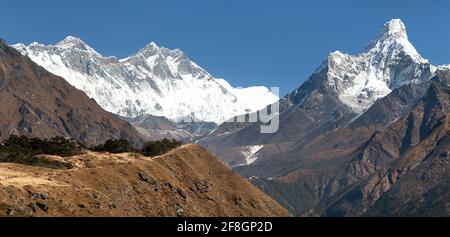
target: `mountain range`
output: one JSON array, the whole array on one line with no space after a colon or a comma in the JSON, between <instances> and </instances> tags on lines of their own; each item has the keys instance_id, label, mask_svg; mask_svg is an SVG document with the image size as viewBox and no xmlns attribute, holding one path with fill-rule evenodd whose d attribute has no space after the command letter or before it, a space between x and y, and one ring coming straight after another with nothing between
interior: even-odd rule
<instances>
[{"instance_id":1,"label":"mountain range","mask_svg":"<svg viewBox=\"0 0 450 237\"><path fill-rule=\"evenodd\" d=\"M83 91L106 110L121 116L132 118L149 114L155 116L163 116L175 122L186 121L200 121L220 123L234 116L258 110L275 101L279 98L265 87L233 88L226 80L212 77L209 73L187 57L180 49L173 50L161 47L152 42L134 54L126 58L118 59L114 56L104 57L80 39L70 36L55 45L46 45L35 43L29 45L19 44L13 45L17 50L54 74L63 77L72 85L78 89Z\"/></svg>"},{"instance_id":2,"label":"mountain range","mask_svg":"<svg viewBox=\"0 0 450 237\"><path fill-rule=\"evenodd\" d=\"M239 173L245 176L291 211L294 215L303 216L417 215L449 215L448 175L448 139L449 66L434 66L420 56L408 39L405 26L401 20L395 19L386 23L380 32L360 55L348 55L337 51L330 54L311 76L297 89L280 100L280 126L277 132L272 134L259 133L261 123L232 123L222 124L207 136L198 141ZM385 208L386 203L392 201L391 210ZM421 190L415 190L415 181ZM420 175L430 175L426 179Z\"/></svg>"}]
</instances>

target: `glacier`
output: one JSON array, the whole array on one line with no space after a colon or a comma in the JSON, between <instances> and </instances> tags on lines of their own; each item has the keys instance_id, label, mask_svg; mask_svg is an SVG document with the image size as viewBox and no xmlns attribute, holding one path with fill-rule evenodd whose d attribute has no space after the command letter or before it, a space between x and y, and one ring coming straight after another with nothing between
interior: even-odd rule
<instances>
[{"instance_id":1,"label":"glacier","mask_svg":"<svg viewBox=\"0 0 450 237\"><path fill-rule=\"evenodd\" d=\"M247 146L243 148L242 149L242 153L245 157L246 163L246 165L250 165L255 162L258 158L258 154L257 153L265 146L263 145L254 145L252 146Z\"/></svg>"}]
</instances>

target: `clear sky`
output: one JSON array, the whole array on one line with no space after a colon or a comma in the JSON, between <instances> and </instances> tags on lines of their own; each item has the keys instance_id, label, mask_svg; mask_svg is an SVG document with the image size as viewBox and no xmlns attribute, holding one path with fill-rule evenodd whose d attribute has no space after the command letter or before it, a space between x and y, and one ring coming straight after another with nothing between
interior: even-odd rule
<instances>
[{"instance_id":1,"label":"clear sky","mask_svg":"<svg viewBox=\"0 0 450 237\"><path fill-rule=\"evenodd\" d=\"M112 0L78 0L74 1L40 0L7 0L1 2L0 25L0 37L11 43L29 43L36 41L47 44L58 42L68 35L78 36L105 56L126 57L152 41L168 48L180 48L192 59L216 77L226 78L233 86L247 86L254 85L279 86L283 95L296 88L314 71L331 51L338 50L348 53L359 53L378 32L386 21L392 18L401 18L406 25L410 40L421 54L437 65L450 63L450 1L446 0L421 1L403 0L352 1L348 0L333 1L255 0L141 0L116 1Z\"/></svg>"}]
</instances>

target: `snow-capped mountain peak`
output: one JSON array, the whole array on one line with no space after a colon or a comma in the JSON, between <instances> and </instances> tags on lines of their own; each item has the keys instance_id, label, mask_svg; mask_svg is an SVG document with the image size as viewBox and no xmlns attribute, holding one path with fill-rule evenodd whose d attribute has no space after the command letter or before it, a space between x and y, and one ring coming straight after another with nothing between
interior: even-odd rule
<instances>
[{"instance_id":1,"label":"snow-capped mountain peak","mask_svg":"<svg viewBox=\"0 0 450 237\"><path fill-rule=\"evenodd\" d=\"M27 46L22 44L13 45L17 50L51 72L64 78L76 88L84 91L89 97L93 98L106 110L127 117L135 117L145 114L164 116L176 122L189 116L204 121L220 123L234 116L258 110L276 101L278 97L270 92L267 88L253 87L241 89L223 86L229 84L220 82L190 59L179 49L168 49L151 42L131 56L119 60L115 57L104 57L80 39L70 36L55 45L45 45L34 43Z\"/></svg>"},{"instance_id":2,"label":"snow-capped mountain peak","mask_svg":"<svg viewBox=\"0 0 450 237\"><path fill-rule=\"evenodd\" d=\"M377 40L382 40L390 37L399 38L408 38L407 35L406 28L403 22L399 19L393 19L384 24L384 25L377 37Z\"/></svg>"},{"instance_id":3,"label":"snow-capped mountain peak","mask_svg":"<svg viewBox=\"0 0 450 237\"><path fill-rule=\"evenodd\" d=\"M366 52L376 56L376 58L386 58L391 55L390 59L394 56L401 51L407 56L411 57L415 62L420 63L425 63L429 62L425 59L423 59L408 39L406 28L403 22L399 19L393 19L386 23L378 35L366 48Z\"/></svg>"},{"instance_id":4,"label":"snow-capped mountain peak","mask_svg":"<svg viewBox=\"0 0 450 237\"><path fill-rule=\"evenodd\" d=\"M93 53L97 55L101 55L83 41L79 38L72 36L67 36L66 38L56 44L55 46L61 49L76 49L88 52Z\"/></svg>"},{"instance_id":5,"label":"snow-capped mountain peak","mask_svg":"<svg viewBox=\"0 0 450 237\"><path fill-rule=\"evenodd\" d=\"M413 83L429 79L436 68L429 64L428 60L423 59L408 39L405 26L401 20L397 19L393 19L386 23L378 35L371 42L366 48L365 52L357 55L350 55L337 51L330 54L325 62L317 69L316 74L324 71L327 76L327 83L330 88L336 92L340 100L356 112L361 112L372 104L378 99L387 95L394 89L404 84Z\"/></svg>"},{"instance_id":6,"label":"snow-capped mountain peak","mask_svg":"<svg viewBox=\"0 0 450 237\"><path fill-rule=\"evenodd\" d=\"M134 55L133 56L141 55L145 57L148 57L154 55L158 53L161 53L161 49L155 42L151 42L141 49Z\"/></svg>"},{"instance_id":7,"label":"snow-capped mountain peak","mask_svg":"<svg viewBox=\"0 0 450 237\"><path fill-rule=\"evenodd\" d=\"M66 38L56 44L56 46L65 48L72 47L77 47L81 46L81 48L84 48L88 46L79 38L72 36L67 36Z\"/></svg>"}]
</instances>

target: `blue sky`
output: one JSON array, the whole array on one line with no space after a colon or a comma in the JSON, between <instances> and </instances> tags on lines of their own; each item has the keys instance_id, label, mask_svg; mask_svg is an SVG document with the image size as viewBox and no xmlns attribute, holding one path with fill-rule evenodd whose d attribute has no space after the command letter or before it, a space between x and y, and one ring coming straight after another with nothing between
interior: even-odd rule
<instances>
[{"instance_id":1,"label":"blue sky","mask_svg":"<svg viewBox=\"0 0 450 237\"><path fill-rule=\"evenodd\" d=\"M331 51L338 50L348 53L359 53L377 33L385 22L392 18L400 18L405 22L410 40L421 54L435 64L450 64L450 1L389 1L385 0L369 1L353 1L347 0L333 1L243 0L179 0L141 1L87 0L67 1L45 0L36 1L14 0L2 1L0 36L10 43L29 43L35 41L48 44L57 42L70 34L81 38L104 55L114 55L122 58L133 53L151 41L169 48L180 48L192 59L216 77L223 77L234 86L247 86L254 85L279 86L282 95L296 88L306 79Z\"/></svg>"}]
</instances>

